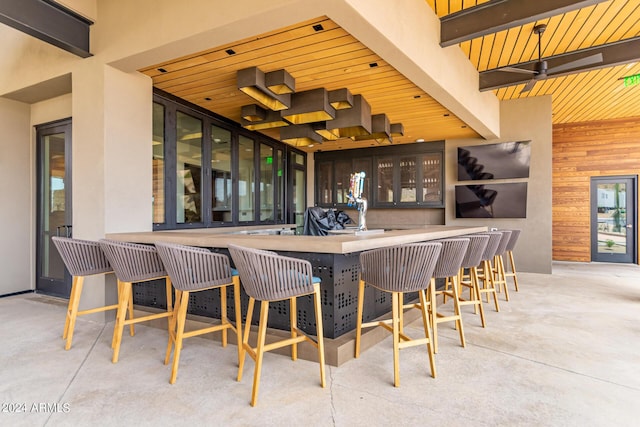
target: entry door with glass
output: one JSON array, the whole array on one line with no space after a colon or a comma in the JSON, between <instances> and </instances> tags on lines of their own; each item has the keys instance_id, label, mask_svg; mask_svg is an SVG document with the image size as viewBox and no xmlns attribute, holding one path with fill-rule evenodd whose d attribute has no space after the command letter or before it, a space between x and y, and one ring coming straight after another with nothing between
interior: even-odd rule
<instances>
[{"instance_id":1,"label":"entry door with glass","mask_svg":"<svg viewBox=\"0 0 640 427\"><path fill-rule=\"evenodd\" d=\"M70 169L71 145L71 119L37 127L38 220L37 233L37 273L36 288L38 292L63 297L68 297L71 289L71 278L65 267L61 258L51 239L55 235L71 237L72 233L71 196L71 173Z\"/></svg>"},{"instance_id":2,"label":"entry door with glass","mask_svg":"<svg viewBox=\"0 0 640 427\"><path fill-rule=\"evenodd\" d=\"M636 263L637 244L636 240L637 232L636 200L637 177L624 176L622 177L604 177L592 178L591 185L591 245L592 261L605 262Z\"/></svg>"}]
</instances>

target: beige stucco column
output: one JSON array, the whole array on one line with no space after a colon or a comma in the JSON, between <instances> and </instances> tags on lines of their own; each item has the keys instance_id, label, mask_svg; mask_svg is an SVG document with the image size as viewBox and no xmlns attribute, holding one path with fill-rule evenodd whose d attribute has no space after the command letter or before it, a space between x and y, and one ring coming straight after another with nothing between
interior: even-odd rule
<instances>
[{"instance_id":1,"label":"beige stucco column","mask_svg":"<svg viewBox=\"0 0 640 427\"><path fill-rule=\"evenodd\" d=\"M141 230L147 231L152 229L152 171L151 167L152 101L152 81L139 73L125 73L91 58L79 64L72 73L72 114L73 118L72 165L73 234L75 238L95 240L103 238L106 233ZM108 276L106 280L102 277L91 278L86 282L80 309L116 302L115 278ZM107 313L101 320L113 318L114 313Z\"/></svg>"}]
</instances>

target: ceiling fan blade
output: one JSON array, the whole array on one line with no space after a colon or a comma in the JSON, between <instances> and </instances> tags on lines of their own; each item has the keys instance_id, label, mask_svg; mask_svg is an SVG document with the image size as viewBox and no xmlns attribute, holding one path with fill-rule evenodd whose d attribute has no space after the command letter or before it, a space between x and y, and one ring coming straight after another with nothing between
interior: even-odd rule
<instances>
[{"instance_id":1,"label":"ceiling fan blade","mask_svg":"<svg viewBox=\"0 0 640 427\"><path fill-rule=\"evenodd\" d=\"M520 93L522 93L530 91L534 86L537 80L533 79L531 79L524 87L521 91Z\"/></svg>"},{"instance_id":2,"label":"ceiling fan blade","mask_svg":"<svg viewBox=\"0 0 640 427\"><path fill-rule=\"evenodd\" d=\"M532 70L523 69L512 67L502 67L504 68L500 68L499 71L511 72L515 73L532 74L536 74L536 71Z\"/></svg>"},{"instance_id":3,"label":"ceiling fan blade","mask_svg":"<svg viewBox=\"0 0 640 427\"><path fill-rule=\"evenodd\" d=\"M558 73L569 70L585 67L591 65L597 64L603 62L603 57L602 53L598 53L590 56L553 67L547 70L548 74Z\"/></svg>"}]
</instances>

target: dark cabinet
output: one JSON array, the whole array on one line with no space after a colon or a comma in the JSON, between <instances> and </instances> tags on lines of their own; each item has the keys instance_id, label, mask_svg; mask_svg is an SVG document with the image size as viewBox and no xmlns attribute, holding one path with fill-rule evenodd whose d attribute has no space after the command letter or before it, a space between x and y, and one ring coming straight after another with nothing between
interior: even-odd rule
<instances>
[{"instance_id":1,"label":"dark cabinet","mask_svg":"<svg viewBox=\"0 0 640 427\"><path fill-rule=\"evenodd\" d=\"M444 207L444 193L443 189L444 175L443 158L444 142L411 144L351 150L344 150L339 152L315 153L315 183L316 187L315 204L322 207L343 207L347 206L350 177L351 173L363 171L366 173L365 186L363 195L369 202L369 207L378 208L411 207L440 208Z\"/></svg>"}]
</instances>

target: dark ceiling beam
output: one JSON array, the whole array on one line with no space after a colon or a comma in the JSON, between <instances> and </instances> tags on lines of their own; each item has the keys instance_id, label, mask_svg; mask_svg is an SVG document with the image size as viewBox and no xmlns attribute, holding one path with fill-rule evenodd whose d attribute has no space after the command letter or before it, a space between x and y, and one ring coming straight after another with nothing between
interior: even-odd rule
<instances>
[{"instance_id":1,"label":"dark ceiling beam","mask_svg":"<svg viewBox=\"0 0 640 427\"><path fill-rule=\"evenodd\" d=\"M494 0L481 4L441 18L441 37L440 46L445 47L490 34L568 12L572 10L583 8L605 1L605 0Z\"/></svg>"},{"instance_id":2,"label":"dark ceiling beam","mask_svg":"<svg viewBox=\"0 0 640 427\"><path fill-rule=\"evenodd\" d=\"M557 77L601 68L610 67L627 63L640 61L640 36L620 41L549 57L542 59L547 61L549 69L571 62L601 53L603 57L603 61L599 63L558 73L549 74L548 78ZM526 83L531 79L533 75L503 71L498 68L479 73L480 90L484 91ZM519 68L525 70L533 70L537 61L529 61L529 62L513 65L509 68Z\"/></svg>"},{"instance_id":3,"label":"dark ceiling beam","mask_svg":"<svg viewBox=\"0 0 640 427\"><path fill-rule=\"evenodd\" d=\"M0 0L0 22L25 33L84 58L92 56L89 50L89 28L93 22L62 6L50 0Z\"/></svg>"}]
</instances>

